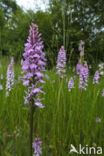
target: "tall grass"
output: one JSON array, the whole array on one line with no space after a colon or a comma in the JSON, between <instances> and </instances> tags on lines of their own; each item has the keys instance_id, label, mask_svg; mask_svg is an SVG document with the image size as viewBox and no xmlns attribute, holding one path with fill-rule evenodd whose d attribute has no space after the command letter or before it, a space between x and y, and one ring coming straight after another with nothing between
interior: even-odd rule
<instances>
[{"instance_id":1,"label":"tall grass","mask_svg":"<svg viewBox=\"0 0 104 156\"><path fill-rule=\"evenodd\" d=\"M68 88L67 78L70 79L70 75L71 74L67 73L68 76L61 81L60 79L53 70L46 72L49 76L49 80L44 79L46 82L44 86L45 95L41 98L44 98L43 103L45 107L42 109L37 108L34 117L34 137L39 137L42 141L42 148L43 156L68 156L70 149L70 144L74 144L77 148L79 144L92 146L103 146L104 134L104 99L101 94L102 93L102 89L104 85L104 80L102 77L100 80L100 84L96 85L92 85L92 78L90 75L87 89L85 92L81 92L78 87L79 82L78 77L76 77L75 84L75 88L69 93ZM0 90L0 156L29 156L29 109L27 105L24 105L24 100L25 92L24 94L25 87L23 87L22 82L18 82L18 77L21 73L21 66L18 64L15 65L15 84L13 89L8 99L6 96L6 91L5 87L6 83L6 72L9 61L4 59L0 61L2 67L0 70L0 74L4 74L4 79L0 81L3 86L3 90ZM97 116L101 118L101 123L97 123L96 120ZM69 155L74 155L73 153Z\"/></svg>"}]
</instances>

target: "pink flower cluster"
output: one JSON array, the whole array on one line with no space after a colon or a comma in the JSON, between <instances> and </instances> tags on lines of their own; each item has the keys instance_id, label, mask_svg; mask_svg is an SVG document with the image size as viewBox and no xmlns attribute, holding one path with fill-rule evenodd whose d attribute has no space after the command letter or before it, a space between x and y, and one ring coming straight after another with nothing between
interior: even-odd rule
<instances>
[{"instance_id":1,"label":"pink flower cluster","mask_svg":"<svg viewBox=\"0 0 104 156\"><path fill-rule=\"evenodd\" d=\"M8 67L7 72L7 76L6 89L6 96L9 96L9 92L11 91L14 84L14 70L13 66L14 62L12 57L11 60L11 62Z\"/></svg>"},{"instance_id":2,"label":"pink flower cluster","mask_svg":"<svg viewBox=\"0 0 104 156\"><path fill-rule=\"evenodd\" d=\"M66 70L65 71L66 63L66 53L64 47L65 46L61 46L60 50L58 54L57 63L56 70L57 68L57 73L62 79L64 77Z\"/></svg>"},{"instance_id":3,"label":"pink flower cluster","mask_svg":"<svg viewBox=\"0 0 104 156\"><path fill-rule=\"evenodd\" d=\"M100 75L98 70L97 72L96 70L93 80L93 84L98 84L99 82Z\"/></svg>"},{"instance_id":4,"label":"pink flower cluster","mask_svg":"<svg viewBox=\"0 0 104 156\"><path fill-rule=\"evenodd\" d=\"M70 78L69 83L68 81L68 85L69 93L72 89L73 87L74 89L74 82L73 78Z\"/></svg>"},{"instance_id":5,"label":"pink flower cluster","mask_svg":"<svg viewBox=\"0 0 104 156\"><path fill-rule=\"evenodd\" d=\"M40 156L42 153L41 144L43 143L38 139L40 138L35 138L33 144L34 153L33 156Z\"/></svg>"},{"instance_id":6,"label":"pink flower cluster","mask_svg":"<svg viewBox=\"0 0 104 156\"><path fill-rule=\"evenodd\" d=\"M30 27L29 35L27 41L27 43L25 45L25 51L23 55L24 59L24 61L22 63L22 67L24 75L23 77L24 81L23 84L24 86L28 86L28 92L26 92L27 95L25 99L25 104L30 104L30 102L34 102L34 106L39 106L37 107L43 108L43 105L41 103L41 99L39 97L40 93L43 93L42 89L43 87L39 84L42 83L46 83L42 80L43 78L43 73L41 72L45 71L45 67L46 63L45 54L42 50L43 48L43 42L41 40L41 34L39 34L37 25L36 25L32 23Z\"/></svg>"},{"instance_id":7,"label":"pink flower cluster","mask_svg":"<svg viewBox=\"0 0 104 156\"><path fill-rule=\"evenodd\" d=\"M77 64L76 68L76 72L79 76L82 66L82 64L80 60L79 61Z\"/></svg>"},{"instance_id":8,"label":"pink flower cluster","mask_svg":"<svg viewBox=\"0 0 104 156\"><path fill-rule=\"evenodd\" d=\"M89 75L87 62L86 61L83 67L82 65L79 76L80 81L79 84L79 88L82 90L86 90L86 88L88 80L88 75Z\"/></svg>"}]
</instances>

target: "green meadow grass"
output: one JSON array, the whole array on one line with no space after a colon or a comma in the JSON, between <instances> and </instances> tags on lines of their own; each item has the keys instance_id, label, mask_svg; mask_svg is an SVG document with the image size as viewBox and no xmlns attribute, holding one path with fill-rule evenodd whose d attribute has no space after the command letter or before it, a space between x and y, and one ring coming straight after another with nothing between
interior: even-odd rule
<instances>
[{"instance_id":1,"label":"green meadow grass","mask_svg":"<svg viewBox=\"0 0 104 156\"><path fill-rule=\"evenodd\" d=\"M45 72L49 75L49 80L45 79L46 83L44 85L44 89L45 95L42 95L44 108L42 109L37 108L34 114L34 138L39 137L42 141L42 156L73 156L77 154L69 154L70 148L70 144L72 144L77 148L81 143L83 147L87 145L92 146L104 146L104 97L102 97L102 90L104 86L104 78L100 78L100 82L97 86L92 84L92 77L90 75L87 89L85 92L81 92L78 87L78 83L79 81L77 76L75 82L75 87L70 93L68 90L68 84L67 80L71 77L71 73L67 73L68 76L62 80L56 75L56 71L53 70ZM7 67L9 63L8 59L1 59L0 64L3 66L0 69L0 74L3 74L4 78L0 82L3 86L3 90L0 90L0 156L29 156L29 109L27 105L24 105L24 101L25 93L26 88L22 85L22 81L18 83L18 76L21 75L21 67L18 63L14 65L15 75L15 84L13 89L9 97L6 97L6 88L5 90L6 82L6 77ZM97 123L96 120L97 116L101 118L101 123Z\"/></svg>"}]
</instances>

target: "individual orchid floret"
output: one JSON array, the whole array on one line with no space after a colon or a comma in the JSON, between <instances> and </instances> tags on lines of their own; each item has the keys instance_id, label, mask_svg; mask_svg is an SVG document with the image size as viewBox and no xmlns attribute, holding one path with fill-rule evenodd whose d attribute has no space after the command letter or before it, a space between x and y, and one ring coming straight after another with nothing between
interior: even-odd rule
<instances>
[{"instance_id":1,"label":"individual orchid floret","mask_svg":"<svg viewBox=\"0 0 104 156\"><path fill-rule=\"evenodd\" d=\"M80 60L79 61L77 64L76 68L76 72L79 76L82 66L82 64Z\"/></svg>"},{"instance_id":2,"label":"individual orchid floret","mask_svg":"<svg viewBox=\"0 0 104 156\"><path fill-rule=\"evenodd\" d=\"M27 41L27 43L25 45L25 51L23 55L24 59L24 61L22 63L22 67L24 75L23 78L24 79L23 84L24 86L28 86L28 92L26 93L27 95L25 99L25 103L29 104L34 102L34 106L39 106L37 107L43 108L39 99L39 95L44 92L42 92L42 87L38 87L41 86L41 82L42 84L44 83L43 78L44 74L43 73L45 70L46 61L45 57L45 53L42 51L43 47L43 42L41 40L41 34L38 33L38 29L37 25L33 24L30 26L30 30L29 35ZM37 100L38 98L38 102L36 102Z\"/></svg>"},{"instance_id":3,"label":"individual orchid floret","mask_svg":"<svg viewBox=\"0 0 104 156\"><path fill-rule=\"evenodd\" d=\"M96 123L101 123L101 118L97 117L96 119Z\"/></svg>"},{"instance_id":4,"label":"individual orchid floret","mask_svg":"<svg viewBox=\"0 0 104 156\"><path fill-rule=\"evenodd\" d=\"M68 85L69 93L72 89L73 87L74 89L74 82L73 78L70 78L69 83L68 81Z\"/></svg>"},{"instance_id":5,"label":"individual orchid floret","mask_svg":"<svg viewBox=\"0 0 104 156\"><path fill-rule=\"evenodd\" d=\"M98 84L99 82L100 76L99 71L96 71L93 79L93 84Z\"/></svg>"},{"instance_id":6,"label":"individual orchid floret","mask_svg":"<svg viewBox=\"0 0 104 156\"><path fill-rule=\"evenodd\" d=\"M79 84L79 88L82 90L86 90L86 88L88 84L87 85L88 79L88 75L89 75L87 62L86 61L84 65L81 69L81 71L79 75L79 80L80 80Z\"/></svg>"},{"instance_id":7,"label":"individual orchid floret","mask_svg":"<svg viewBox=\"0 0 104 156\"><path fill-rule=\"evenodd\" d=\"M64 47L65 46L61 46L60 50L58 54L57 63L56 70L57 68L57 73L61 78L65 78L64 77L66 70L65 71L66 63L66 53Z\"/></svg>"},{"instance_id":8,"label":"individual orchid floret","mask_svg":"<svg viewBox=\"0 0 104 156\"><path fill-rule=\"evenodd\" d=\"M42 147L41 146L42 142L38 139L40 138L35 138L33 144L32 145L34 146L32 146L34 150L33 156L40 156L42 153Z\"/></svg>"},{"instance_id":9,"label":"individual orchid floret","mask_svg":"<svg viewBox=\"0 0 104 156\"><path fill-rule=\"evenodd\" d=\"M8 67L7 72L7 76L6 89L6 95L9 96L9 92L12 90L14 83L14 73L13 64L10 64Z\"/></svg>"}]
</instances>

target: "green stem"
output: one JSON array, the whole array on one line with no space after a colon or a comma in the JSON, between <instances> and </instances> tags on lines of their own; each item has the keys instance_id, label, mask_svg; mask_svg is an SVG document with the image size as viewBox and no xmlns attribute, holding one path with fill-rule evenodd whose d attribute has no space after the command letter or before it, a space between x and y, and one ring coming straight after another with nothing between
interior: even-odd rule
<instances>
[{"instance_id":1,"label":"green stem","mask_svg":"<svg viewBox=\"0 0 104 156\"><path fill-rule=\"evenodd\" d=\"M79 114L80 112L79 117L79 138L81 142L81 138L82 126L82 114L83 100L83 91L81 89L80 94L80 101Z\"/></svg>"},{"instance_id":2,"label":"green stem","mask_svg":"<svg viewBox=\"0 0 104 156\"><path fill-rule=\"evenodd\" d=\"M63 81L63 79L59 80L61 81L60 84L61 82L58 94L58 112L59 110L60 100L61 92Z\"/></svg>"},{"instance_id":3,"label":"green stem","mask_svg":"<svg viewBox=\"0 0 104 156\"><path fill-rule=\"evenodd\" d=\"M15 128L14 127L14 119L13 112L14 108L13 110L12 98L12 94L13 95L11 90L9 97L10 103L10 114L11 118L10 116L11 120L10 119L11 123L10 126L11 124L11 129Z\"/></svg>"},{"instance_id":4,"label":"green stem","mask_svg":"<svg viewBox=\"0 0 104 156\"><path fill-rule=\"evenodd\" d=\"M61 99L60 101L61 97L61 93L63 81L63 79L59 79L61 80L59 81L60 87L58 93L58 98L57 109L56 116L56 120L55 125L56 123L55 129L56 129L57 126L57 130L56 140L57 142L57 135L59 139L59 137L60 133L59 135L60 131L60 118L61 104ZM56 146L57 146L57 145L56 144ZM58 155L58 154L57 153L57 155ZM56 130L55 130L55 131L56 131Z\"/></svg>"},{"instance_id":5,"label":"green stem","mask_svg":"<svg viewBox=\"0 0 104 156\"><path fill-rule=\"evenodd\" d=\"M34 113L33 106L33 102L32 102L30 110L30 156L34 155L32 153L32 149L33 135L33 117Z\"/></svg>"},{"instance_id":6,"label":"green stem","mask_svg":"<svg viewBox=\"0 0 104 156\"><path fill-rule=\"evenodd\" d=\"M72 95L74 94L70 93L71 94L70 97L69 103L70 101L69 114L68 123L67 124L66 135L65 140L67 145L67 143L69 132L70 125L71 119L71 115L72 103ZM71 131L70 130L70 132L71 132ZM70 140L71 140L71 139L70 138Z\"/></svg>"}]
</instances>

